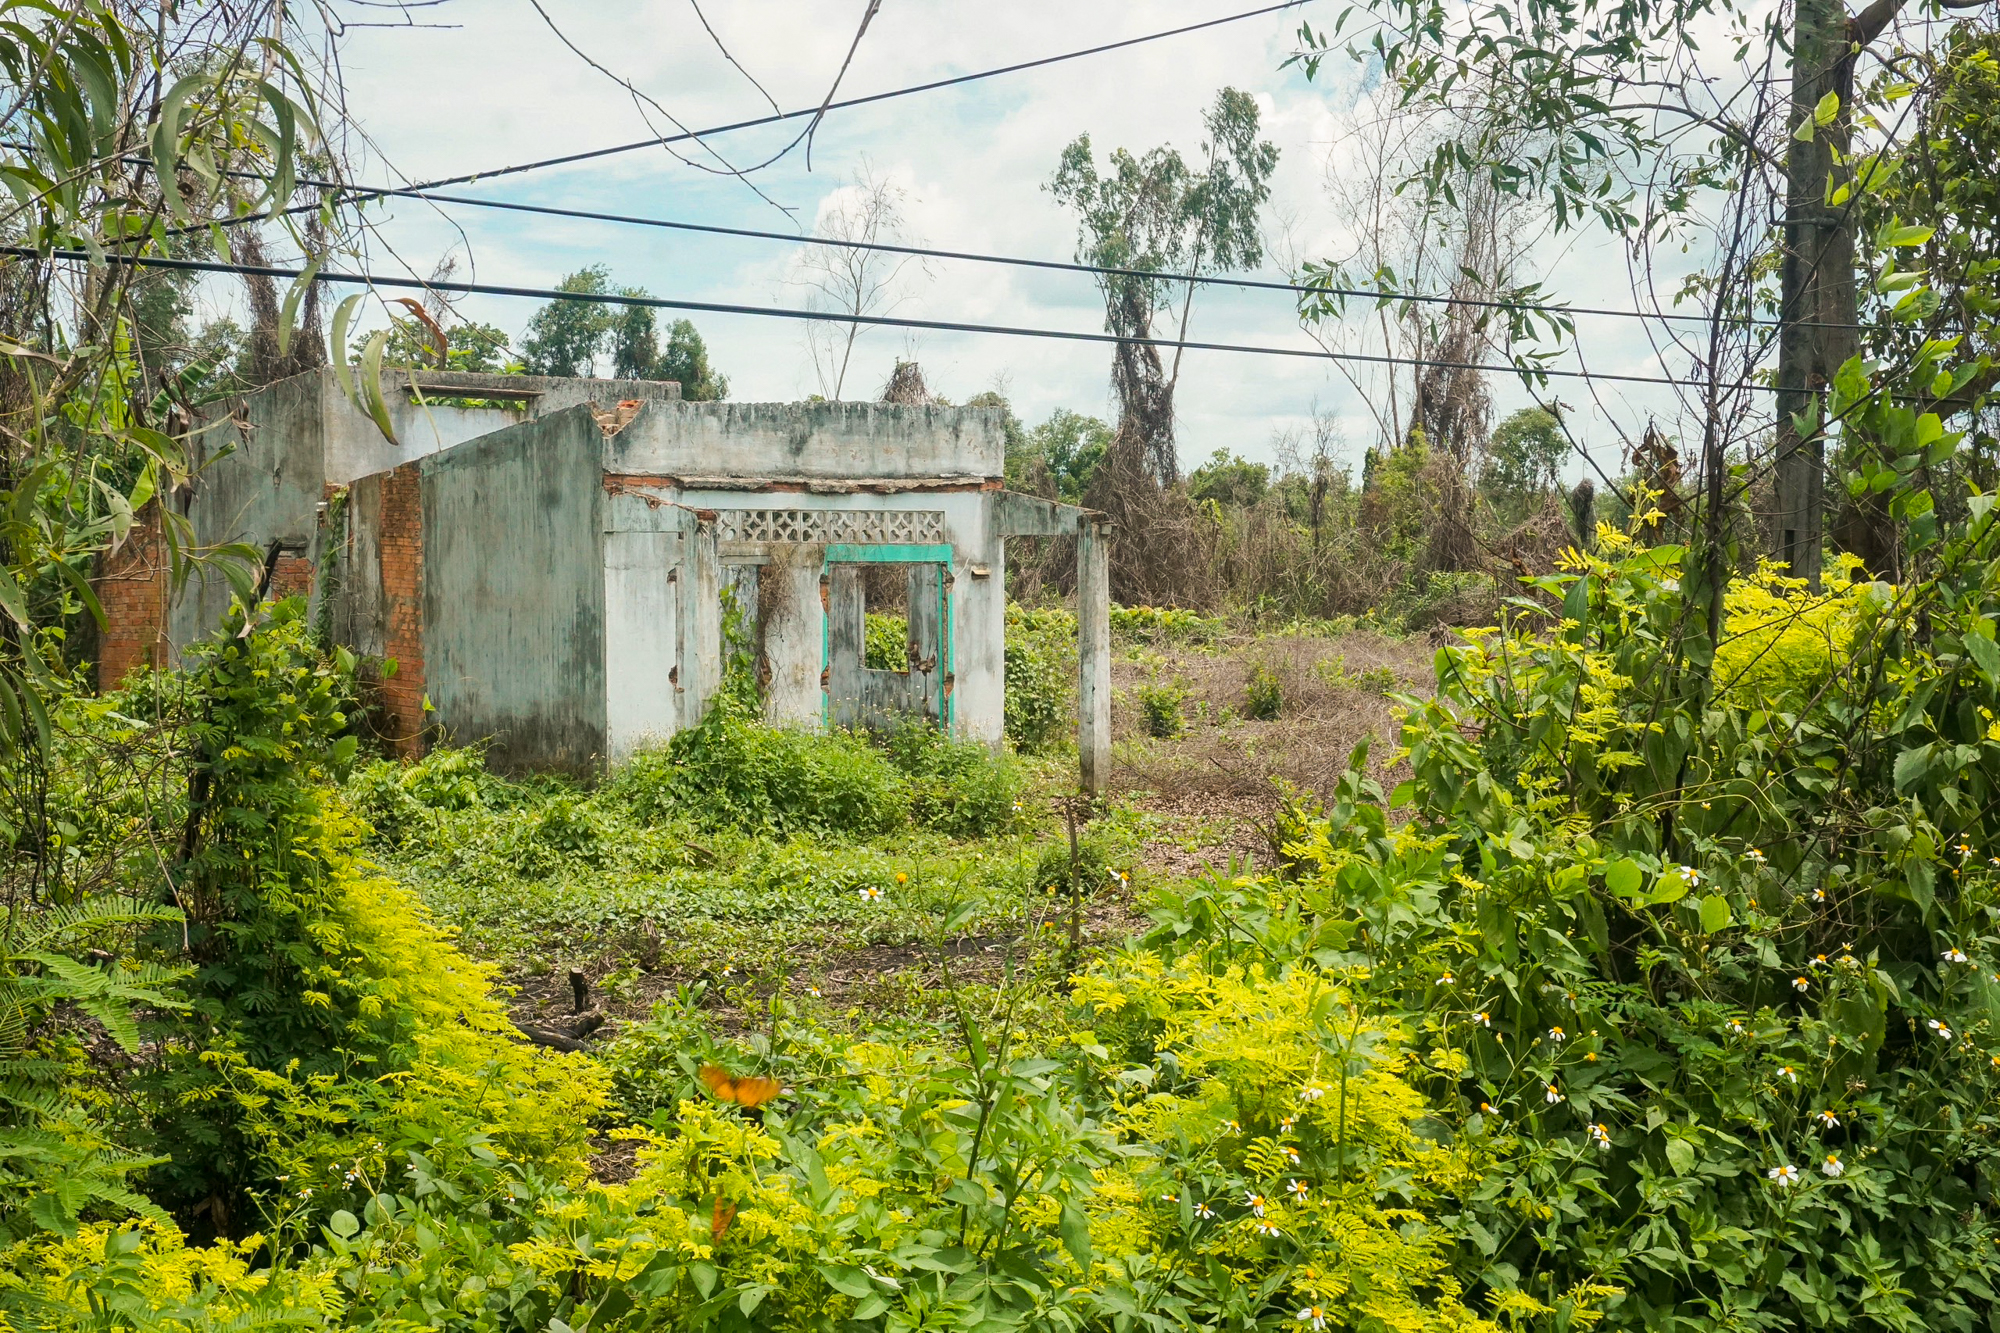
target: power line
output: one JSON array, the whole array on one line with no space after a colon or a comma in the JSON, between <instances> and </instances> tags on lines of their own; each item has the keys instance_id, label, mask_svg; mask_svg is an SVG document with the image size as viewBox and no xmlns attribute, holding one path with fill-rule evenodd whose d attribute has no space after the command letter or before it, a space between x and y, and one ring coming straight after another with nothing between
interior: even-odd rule
<instances>
[{"instance_id":1,"label":"power line","mask_svg":"<svg viewBox=\"0 0 2000 1333\"><path fill-rule=\"evenodd\" d=\"M579 293L557 289L321 271L313 276L319 282L597 304L923 330L1048 339L1099 344L1119 344L1395 366L1424 367L1538 377L1589 380L1686 388L1709 388L1704 381L1601 372L1400 357L1391 355L1146 337L1124 337L1117 334L696 301L675 298ZM165 257L97 254L81 250L38 251L31 247L0 246L0 255L248 275L297 280L306 270ZM1775 387L1750 381L1736 381L1719 388L1774 393Z\"/></svg>"},{"instance_id":2,"label":"power line","mask_svg":"<svg viewBox=\"0 0 2000 1333\"><path fill-rule=\"evenodd\" d=\"M779 232L440 193L421 187L384 187L374 193L429 202L708 234L1056 271L1347 298L1446 305L1556 315L1584 315L1709 324L1710 315L1594 307L1390 291L1239 277L1145 270L1073 262ZM1724 324L1777 326L1779 319L1748 316L1722 316ZM1826 324L1805 322L1808 327L1831 327Z\"/></svg>"},{"instance_id":3,"label":"power line","mask_svg":"<svg viewBox=\"0 0 2000 1333\"><path fill-rule=\"evenodd\" d=\"M1276 281L1218 274L1208 275L1140 269L799 234L492 199L436 192L425 186L366 188L369 197L405 197L427 202L714 235L1038 269L1098 275L1378 301L1433 304L1570 316L1579 315L1709 324L1714 315L1599 307L1589 307ZM1722 315L1722 323L1741 326L1778 326L1781 319ZM268 182L268 173L224 169L219 175ZM337 182L300 176L300 185L336 190L348 188ZM1800 320L1800 327L1858 328L1862 325ZM134 155L124 160L146 166L152 159Z\"/></svg>"},{"instance_id":4,"label":"power line","mask_svg":"<svg viewBox=\"0 0 2000 1333\"><path fill-rule=\"evenodd\" d=\"M724 134L842 110L1038 68L1196 32L1302 6L1311 0L1283 0L1251 10L1086 48L895 89L734 122L715 127L640 140L481 171L434 179L408 188L425 189L476 182ZM268 218L270 213L257 213L219 221L213 225L232 226ZM356 201L389 194L386 190L360 189L346 192ZM286 214L317 210L319 203L283 209Z\"/></svg>"}]
</instances>

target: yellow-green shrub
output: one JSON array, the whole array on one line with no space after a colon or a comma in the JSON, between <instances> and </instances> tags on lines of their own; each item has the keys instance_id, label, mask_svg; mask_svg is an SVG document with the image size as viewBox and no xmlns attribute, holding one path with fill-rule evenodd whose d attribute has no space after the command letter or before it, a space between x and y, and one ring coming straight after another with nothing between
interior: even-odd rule
<instances>
[{"instance_id":1,"label":"yellow-green shrub","mask_svg":"<svg viewBox=\"0 0 2000 1333\"><path fill-rule=\"evenodd\" d=\"M1848 576L1856 561L1847 556L1829 573L1827 593L1811 593L1804 580L1785 577L1778 568L1765 561L1754 576L1731 583L1725 597L1724 635L1715 652L1714 679L1721 698L1750 705L1802 702L1844 663L1860 617L1873 595L1873 585L1851 582Z\"/></svg>"}]
</instances>

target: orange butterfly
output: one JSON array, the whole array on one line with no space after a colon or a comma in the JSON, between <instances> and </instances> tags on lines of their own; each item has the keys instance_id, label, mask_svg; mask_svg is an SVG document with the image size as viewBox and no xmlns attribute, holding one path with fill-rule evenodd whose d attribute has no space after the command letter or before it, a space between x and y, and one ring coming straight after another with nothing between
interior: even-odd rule
<instances>
[{"instance_id":1,"label":"orange butterfly","mask_svg":"<svg viewBox=\"0 0 2000 1333\"><path fill-rule=\"evenodd\" d=\"M712 1238L718 1240L732 1223L737 1211L737 1205L726 1202L722 1196L718 1195L714 1198L712 1221Z\"/></svg>"},{"instance_id":2,"label":"orange butterfly","mask_svg":"<svg viewBox=\"0 0 2000 1333\"><path fill-rule=\"evenodd\" d=\"M771 1078L751 1075L733 1075L714 1065L702 1065L698 1072L699 1079L718 1100L735 1104L752 1109L778 1096L782 1089L778 1081Z\"/></svg>"}]
</instances>

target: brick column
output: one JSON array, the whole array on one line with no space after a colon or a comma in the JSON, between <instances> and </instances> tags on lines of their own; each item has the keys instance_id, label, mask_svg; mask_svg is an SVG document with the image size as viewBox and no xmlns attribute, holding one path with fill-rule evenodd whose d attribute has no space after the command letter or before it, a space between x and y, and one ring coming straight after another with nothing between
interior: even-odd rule
<instances>
[{"instance_id":1,"label":"brick column","mask_svg":"<svg viewBox=\"0 0 2000 1333\"><path fill-rule=\"evenodd\" d=\"M106 614L98 654L98 684L101 691L115 689L138 667L163 667L169 658L168 614L171 583L165 544L160 530L157 507L150 503L141 509L123 544L116 551L100 556L93 588Z\"/></svg>"},{"instance_id":2,"label":"brick column","mask_svg":"<svg viewBox=\"0 0 2000 1333\"><path fill-rule=\"evenodd\" d=\"M428 720L422 707L425 699L423 546L421 477L418 464L410 462L382 476L378 546L385 619L384 654L396 662L396 673L381 683L381 700L388 724L390 745L399 756L412 759L424 753Z\"/></svg>"}]
</instances>

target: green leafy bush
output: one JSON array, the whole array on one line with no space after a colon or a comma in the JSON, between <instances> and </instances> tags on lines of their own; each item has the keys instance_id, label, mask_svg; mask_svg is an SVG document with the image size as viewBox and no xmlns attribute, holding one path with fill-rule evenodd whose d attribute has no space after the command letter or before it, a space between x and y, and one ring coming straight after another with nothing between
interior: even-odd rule
<instances>
[{"instance_id":1,"label":"green leafy bush","mask_svg":"<svg viewBox=\"0 0 2000 1333\"><path fill-rule=\"evenodd\" d=\"M1327 684L1338 689L1349 689L1372 694L1385 695L1395 691L1400 683L1392 667L1384 666L1358 669L1350 668L1344 655L1337 655L1314 664L1314 674Z\"/></svg>"},{"instance_id":2,"label":"green leafy bush","mask_svg":"<svg viewBox=\"0 0 2000 1333\"><path fill-rule=\"evenodd\" d=\"M909 811L917 823L954 838L968 839L995 836L1016 818L1020 781L1011 761L978 742L950 738L934 727L916 722L900 729L886 741L886 751L909 785Z\"/></svg>"},{"instance_id":3,"label":"green leafy bush","mask_svg":"<svg viewBox=\"0 0 2000 1333\"><path fill-rule=\"evenodd\" d=\"M1267 663L1258 663L1253 668L1246 684L1244 716L1257 721L1272 721L1278 719L1283 707L1283 690L1279 674Z\"/></svg>"},{"instance_id":4,"label":"green leafy bush","mask_svg":"<svg viewBox=\"0 0 2000 1333\"><path fill-rule=\"evenodd\" d=\"M1188 609L1145 606L1130 607L1113 606L1110 611L1111 629L1115 640L1157 645L1168 644L1208 645L1216 642L1226 631L1226 623L1220 618L1206 617Z\"/></svg>"},{"instance_id":5,"label":"green leafy bush","mask_svg":"<svg viewBox=\"0 0 2000 1333\"><path fill-rule=\"evenodd\" d=\"M1364 1007L1427 1033L1425 1090L1440 1142L1479 1144L1494 1168L1452 1224L1458 1277L1487 1301L1574 1322L1569 1300L1601 1309L1604 1328L1983 1328L2000 1285L1993 1108L2000 1100L2000 877L1994 795L2000 792L2000 652L1991 648L1995 530L1985 518L1940 553L1966 580L1819 596L1764 577L1725 602L1720 645L1702 641L1701 583L1680 568L1681 552L1601 533L1600 554L1536 587L1560 612L1521 617L1438 653L1439 697L1410 703L1403 738L1413 776L1392 795L1412 816L1393 826L1380 795L1351 773L1326 812L1297 807L1285 823L1292 882L1258 886L1217 907L1232 918L1281 901L1288 924L1265 937L1280 958L1315 957L1343 967ZM1776 659L1769 674L1746 676L1732 663Z\"/></svg>"},{"instance_id":6,"label":"green leafy bush","mask_svg":"<svg viewBox=\"0 0 2000 1333\"><path fill-rule=\"evenodd\" d=\"M1156 739L1171 739L1183 733L1186 723L1184 709L1188 691L1177 683L1146 682L1136 687L1135 695L1145 733Z\"/></svg>"},{"instance_id":7,"label":"green leafy bush","mask_svg":"<svg viewBox=\"0 0 2000 1333\"><path fill-rule=\"evenodd\" d=\"M908 622L905 616L882 613L867 613L864 622L864 665L871 669L905 672L909 670L908 649Z\"/></svg>"},{"instance_id":8,"label":"green leafy bush","mask_svg":"<svg viewBox=\"0 0 2000 1333\"><path fill-rule=\"evenodd\" d=\"M1005 680L1005 734L1018 750L1026 754L1040 751L1065 735L1075 716L1077 629L1074 614L1060 608L1031 609L1010 603L1006 614L1004 662Z\"/></svg>"},{"instance_id":9,"label":"green leafy bush","mask_svg":"<svg viewBox=\"0 0 2000 1333\"><path fill-rule=\"evenodd\" d=\"M573 1178L581 1168L589 1114L604 1101L602 1078L584 1062L552 1058L510 1041L511 1025L489 993L490 974L458 952L405 890L368 871L355 854L364 829L332 799L328 784L354 752L340 710L345 665L322 661L291 600L246 625L240 608L201 653L190 683L194 716L186 834L175 894L186 907L187 928L155 935L160 955L193 963L180 988L186 1010L165 1016L154 1069L141 1081L149 1111L147 1142L162 1158L149 1172L148 1192L225 1234L242 1232L276 1185L314 1210L355 1182L339 1159L378 1163L418 1144L435 1155L511 1154Z\"/></svg>"},{"instance_id":10,"label":"green leafy bush","mask_svg":"<svg viewBox=\"0 0 2000 1333\"><path fill-rule=\"evenodd\" d=\"M860 736L842 732L825 733L765 726L754 698L738 691L723 691L699 726L675 734L664 751L635 757L614 780L613 790L636 808L689 817L702 824L787 831L810 829L845 836L872 836L894 830L910 817L907 785L881 751Z\"/></svg>"}]
</instances>

